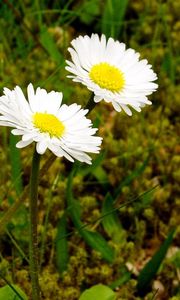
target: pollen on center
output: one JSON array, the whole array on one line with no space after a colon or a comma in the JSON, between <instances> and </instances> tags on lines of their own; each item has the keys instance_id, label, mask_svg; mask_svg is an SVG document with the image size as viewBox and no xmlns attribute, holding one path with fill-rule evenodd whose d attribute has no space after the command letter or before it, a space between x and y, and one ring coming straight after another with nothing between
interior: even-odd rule
<instances>
[{"instance_id":1,"label":"pollen on center","mask_svg":"<svg viewBox=\"0 0 180 300\"><path fill-rule=\"evenodd\" d=\"M43 113L38 112L33 115L33 123L36 128L38 128L41 133L47 133L52 137L54 136L59 138L60 137L63 135L65 128L64 124L55 116L53 114Z\"/></svg>"},{"instance_id":2,"label":"pollen on center","mask_svg":"<svg viewBox=\"0 0 180 300\"><path fill-rule=\"evenodd\" d=\"M122 90L125 84L124 74L117 68L105 62L103 62L93 66L90 71L89 76L92 81L97 84L102 88L104 88L113 92L118 92Z\"/></svg>"}]
</instances>

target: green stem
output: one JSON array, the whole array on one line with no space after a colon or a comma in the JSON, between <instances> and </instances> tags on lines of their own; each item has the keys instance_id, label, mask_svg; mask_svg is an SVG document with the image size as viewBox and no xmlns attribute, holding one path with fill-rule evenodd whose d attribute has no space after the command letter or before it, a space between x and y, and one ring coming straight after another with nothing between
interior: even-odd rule
<instances>
[{"instance_id":1,"label":"green stem","mask_svg":"<svg viewBox=\"0 0 180 300\"><path fill-rule=\"evenodd\" d=\"M14 238L10 232L6 229L6 232L10 239L12 243L18 251L22 257L23 258L25 259L27 263L29 263L29 259L28 259L23 251Z\"/></svg>"},{"instance_id":2,"label":"green stem","mask_svg":"<svg viewBox=\"0 0 180 300\"><path fill-rule=\"evenodd\" d=\"M37 207L38 193L38 183L39 173L40 159L40 155L34 150L33 158L32 161L32 165L30 183L30 246L29 250L30 262L30 271L32 286L32 299L35 300L39 300L40 298L40 293L38 277L38 249L37 228L37 219L38 211Z\"/></svg>"},{"instance_id":3,"label":"green stem","mask_svg":"<svg viewBox=\"0 0 180 300\"><path fill-rule=\"evenodd\" d=\"M96 102L94 102L94 93L92 93L89 100L88 101L88 102L85 107L85 109L88 109L89 110L89 114L90 113L92 109L96 106Z\"/></svg>"}]
</instances>

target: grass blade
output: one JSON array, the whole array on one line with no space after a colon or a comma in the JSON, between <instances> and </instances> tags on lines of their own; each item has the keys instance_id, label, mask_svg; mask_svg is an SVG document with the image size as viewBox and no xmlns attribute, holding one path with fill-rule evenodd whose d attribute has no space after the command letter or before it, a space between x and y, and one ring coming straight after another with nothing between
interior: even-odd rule
<instances>
[{"instance_id":1,"label":"grass blade","mask_svg":"<svg viewBox=\"0 0 180 300\"><path fill-rule=\"evenodd\" d=\"M139 295L140 295L144 296L148 290L149 286L151 282L154 278L166 254L168 249L172 242L174 236L175 230L174 228L173 230L171 230L167 238L153 256L150 260L141 271L139 275L138 280L137 288Z\"/></svg>"},{"instance_id":2,"label":"grass blade","mask_svg":"<svg viewBox=\"0 0 180 300\"><path fill-rule=\"evenodd\" d=\"M112 37L116 39L118 38L121 31L128 3L128 0L107 0L105 5L104 8L104 12L102 17L101 30L107 37Z\"/></svg>"},{"instance_id":3,"label":"grass blade","mask_svg":"<svg viewBox=\"0 0 180 300\"><path fill-rule=\"evenodd\" d=\"M127 271L127 268L122 275L121 273L121 276L116 280L109 285L110 288L115 289L119 288L121 286L126 284L131 278L131 272Z\"/></svg>"},{"instance_id":4,"label":"grass blade","mask_svg":"<svg viewBox=\"0 0 180 300\"><path fill-rule=\"evenodd\" d=\"M47 26L43 26L40 33L40 41L42 45L46 50L47 52L50 56L58 65L62 64L63 66L65 63L64 58L61 54L53 38L49 32L48 31L46 27Z\"/></svg>"},{"instance_id":5,"label":"grass blade","mask_svg":"<svg viewBox=\"0 0 180 300\"><path fill-rule=\"evenodd\" d=\"M114 207L113 206L114 199L108 192L104 200L102 210L102 216L105 215L106 215L106 217L102 219L102 224L104 228L107 233L112 239L113 240L118 243L122 243L122 241L125 241L125 232L122 227L117 214L117 210L113 212ZM111 214L107 214L110 212L111 212Z\"/></svg>"},{"instance_id":6,"label":"grass blade","mask_svg":"<svg viewBox=\"0 0 180 300\"><path fill-rule=\"evenodd\" d=\"M10 154L11 171L11 175L12 181L14 185L16 192L18 196L22 193L23 189L22 178L21 176L22 172L21 161L20 152L18 148L16 148L16 144L18 141L17 137L11 134L10 137Z\"/></svg>"},{"instance_id":7,"label":"grass blade","mask_svg":"<svg viewBox=\"0 0 180 300\"><path fill-rule=\"evenodd\" d=\"M59 272L61 273L67 269L68 259L69 261L68 248L68 244L66 236L67 232L67 228L66 230L67 224L67 217L64 213L63 215L59 220L57 228L57 234L55 243L56 245L56 261ZM63 240L62 238L63 236Z\"/></svg>"},{"instance_id":8,"label":"grass blade","mask_svg":"<svg viewBox=\"0 0 180 300\"><path fill-rule=\"evenodd\" d=\"M96 179L101 185L104 189L104 190L108 190L109 186L108 179L108 177L106 173L102 167L101 164L104 160L106 156L106 151L102 151L93 161L91 165L85 167L81 167L78 171L78 173L84 176L90 175L90 174L94 176Z\"/></svg>"},{"instance_id":9,"label":"grass blade","mask_svg":"<svg viewBox=\"0 0 180 300\"><path fill-rule=\"evenodd\" d=\"M97 251L99 251L104 259L108 262L111 263L114 261L114 252L112 248L108 245L106 241L102 236L102 235L97 232L95 232L83 229L84 230L79 230L80 233L83 238L89 246Z\"/></svg>"},{"instance_id":10,"label":"grass blade","mask_svg":"<svg viewBox=\"0 0 180 300\"><path fill-rule=\"evenodd\" d=\"M93 161L91 165L84 166L79 169L78 172L80 174L83 176L87 176L87 175L95 172L96 170L101 164L104 160L106 155L106 152L104 151L102 151Z\"/></svg>"}]
</instances>

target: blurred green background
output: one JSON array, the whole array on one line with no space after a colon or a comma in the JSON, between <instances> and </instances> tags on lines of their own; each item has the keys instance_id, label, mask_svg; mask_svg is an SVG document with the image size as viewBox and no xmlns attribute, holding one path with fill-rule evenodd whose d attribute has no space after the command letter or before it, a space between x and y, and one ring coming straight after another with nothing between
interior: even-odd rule
<instances>
[{"instance_id":1,"label":"blurred green background","mask_svg":"<svg viewBox=\"0 0 180 300\"><path fill-rule=\"evenodd\" d=\"M43 87L49 91L54 90L63 92L63 101L68 104L76 102L85 106L91 94L83 85L76 84L66 77L65 61L69 56L67 49L72 39L81 34L101 33L119 40L140 53L142 58L147 58L158 76L159 90L151 96L152 106L145 107L141 113L134 112L132 117L114 111L110 105L102 101L96 107L89 116L99 128L98 134L103 137L102 152L95 157L92 167L81 165L72 182L67 182L72 164L62 159L56 159L46 174L41 178L39 192L39 242L41 269L40 282L44 299L77 300L85 289L99 283L105 284L116 290L116 298L121 300L142 299L165 299L178 300L180 296L179 283L180 279L179 222L179 210L180 201L178 197L180 176L180 145L178 145L178 114L180 103L179 98L178 75L180 66L178 53L180 21L178 19L180 8L180 1L141 0L112 0L102 1L94 0L82 1L0 0L0 84L1 96L4 87L13 88L18 84L25 92L30 81L36 87ZM30 296L30 287L28 260L28 203L27 196L8 222L2 223L3 218L9 210L18 200L28 182L31 164L32 146L19 151L15 148L16 138L10 135L10 130L2 127L0 131L0 161L1 165L0 190L0 287L5 285L4 277L10 283L17 284ZM156 261L152 261L147 273L154 270L148 280L148 285L144 280L144 273L139 273L155 253L159 253L157 249L162 249ZM67 194L71 196L72 188L76 201L72 199L71 206L68 210ZM175 226L176 232L171 246L172 235L171 231ZM43 156L42 164L49 158L50 152ZM83 230L79 228L85 223L91 224ZM162 246L165 240L169 241L168 245ZM131 199L136 199L132 203L128 204Z\"/></svg>"}]
</instances>

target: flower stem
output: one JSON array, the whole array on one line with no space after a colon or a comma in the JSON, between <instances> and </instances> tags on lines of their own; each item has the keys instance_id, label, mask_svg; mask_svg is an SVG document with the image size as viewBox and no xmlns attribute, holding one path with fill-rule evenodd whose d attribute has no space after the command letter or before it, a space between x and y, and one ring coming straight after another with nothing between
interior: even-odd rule
<instances>
[{"instance_id":1,"label":"flower stem","mask_svg":"<svg viewBox=\"0 0 180 300\"><path fill-rule=\"evenodd\" d=\"M40 298L40 291L38 277L38 248L37 227L37 217L38 211L37 209L38 191L39 167L40 165L40 155L34 150L33 158L32 161L32 165L30 183L30 246L29 250L30 262L30 273L32 285L32 299L35 300L39 300Z\"/></svg>"},{"instance_id":2,"label":"flower stem","mask_svg":"<svg viewBox=\"0 0 180 300\"><path fill-rule=\"evenodd\" d=\"M88 101L85 107L85 109L88 109L89 110L89 114L90 113L92 109L96 106L96 103L94 101L94 93L91 93L90 99Z\"/></svg>"}]
</instances>

